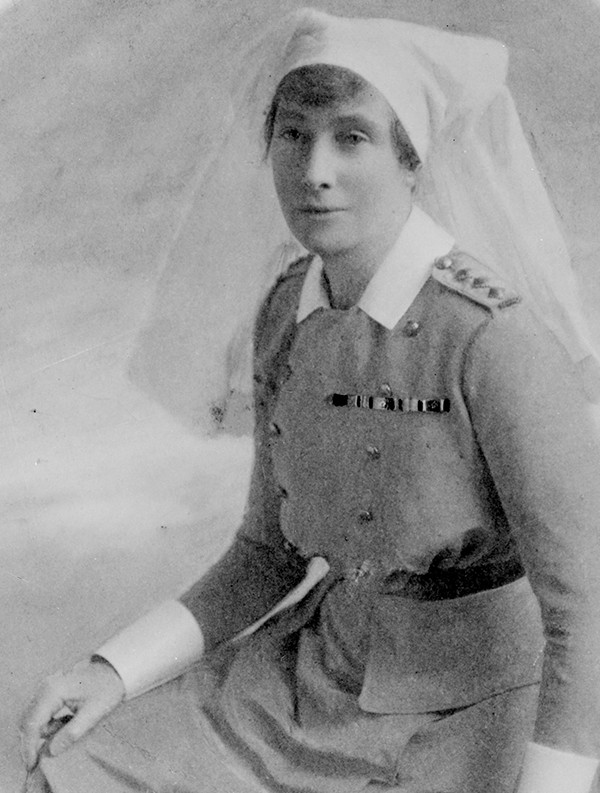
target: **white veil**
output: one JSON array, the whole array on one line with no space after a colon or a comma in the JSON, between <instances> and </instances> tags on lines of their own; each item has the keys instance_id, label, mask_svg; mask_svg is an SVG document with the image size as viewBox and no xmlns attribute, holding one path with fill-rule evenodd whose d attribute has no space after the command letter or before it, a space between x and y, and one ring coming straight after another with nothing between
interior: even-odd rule
<instances>
[{"instance_id":1,"label":"white veil","mask_svg":"<svg viewBox=\"0 0 600 793\"><path fill-rule=\"evenodd\" d=\"M261 128L278 81L292 68L313 63L328 63L352 69L378 88L396 112L423 161L416 202L454 236L460 246L493 268L524 296L581 367L585 390L593 401L599 396L598 364L589 339L566 246L552 206L538 172L505 81L508 57L505 46L493 40L455 34L389 19L343 18L306 8L286 16L247 48L222 139L217 143L208 167L197 178L169 259L171 289L178 289L178 272L185 278L186 292L179 311L199 314L199 337L180 336L179 353L189 364L170 373L168 359L164 361L166 376L197 379L197 398L181 408L205 429L235 415L250 413L252 320L261 299L277 275L302 249L290 236L280 212L271 179ZM147 348L160 355L162 338L172 337L173 318L160 308L171 303L163 299L145 333ZM143 380L144 360L138 355L133 362L138 381Z\"/></svg>"}]
</instances>

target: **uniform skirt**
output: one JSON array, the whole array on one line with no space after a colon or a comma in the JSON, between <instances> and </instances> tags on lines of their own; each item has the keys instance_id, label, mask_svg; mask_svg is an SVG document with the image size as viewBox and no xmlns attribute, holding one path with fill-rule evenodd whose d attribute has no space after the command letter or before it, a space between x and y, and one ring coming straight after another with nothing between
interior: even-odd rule
<instances>
[{"instance_id":1,"label":"uniform skirt","mask_svg":"<svg viewBox=\"0 0 600 793\"><path fill-rule=\"evenodd\" d=\"M367 601L357 599L354 589L343 581L330 590L307 624L291 635L280 635L273 626L266 626L224 657L208 659L176 680L124 704L72 748L58 757L41 759L39 785L43 776L53 793L343 793L386 791L397 793L513 793L524 748L531 735L537 699L537 686L525 686L457 710L420 714L375 714L363 712L357 704L364 672L370 608Z\"/></svg>"}]
</instances>

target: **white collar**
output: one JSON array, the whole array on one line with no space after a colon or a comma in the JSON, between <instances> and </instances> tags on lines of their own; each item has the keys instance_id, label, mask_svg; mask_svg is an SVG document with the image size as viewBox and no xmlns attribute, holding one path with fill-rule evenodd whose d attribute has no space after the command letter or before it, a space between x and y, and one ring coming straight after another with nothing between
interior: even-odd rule
<instances>
[{"instance_id":1,"label":"white collar","mask_svg":"<svg viewBox=\"0 0 600 793\"><path fill-rule=\"evenodd\" d=\"M414 206L396 242L369 282L357 305L374 320L388 329L393 329L412 303L429 277L434 260L448 253L454 245L454 239L422 210ZM323 281L323 264L320 256L314 256L305 277L297 313L297 322L301 322L318 308L332 308Z\"/></svg>"}]
</instances>

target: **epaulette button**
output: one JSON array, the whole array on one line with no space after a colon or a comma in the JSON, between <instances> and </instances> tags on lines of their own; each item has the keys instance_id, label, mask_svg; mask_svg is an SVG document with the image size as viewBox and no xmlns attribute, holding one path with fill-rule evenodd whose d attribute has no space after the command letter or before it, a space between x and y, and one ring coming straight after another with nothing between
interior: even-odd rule
<instances>
[{"instance_id":1,"label":"epaulette button","mask_svg":"<svg viewBox=\"0 0 600 793\"><path fill-rule=\"evenodd\" d=\"M446 256L436 260L435 267L440 270L446 270L451 268L453 264L453 260L450 256Z\"/></svg>"},{"instance_id":2,"label":"epaulette button","mask_svg":"<svg viewBox=\"0 0 600 793\"><path fill-rule=\"evenodd\" d=\"M521 302L521 298L517 295L513 295L504 300L497 306L501 309L507 308L513 305L517 304Z\"/></svg>"},{"instance_id":3,"label":"epaulette button","mask_svg":"<svg viewBox=\"0 0 600 793\"><path fill-rule=\"evenodd\" d=\"M408 320L404 326L403 332L406 336L410 337L414 337L419 333L420 329L420 323L415 320Z\"/></svg>"}]
</instances>

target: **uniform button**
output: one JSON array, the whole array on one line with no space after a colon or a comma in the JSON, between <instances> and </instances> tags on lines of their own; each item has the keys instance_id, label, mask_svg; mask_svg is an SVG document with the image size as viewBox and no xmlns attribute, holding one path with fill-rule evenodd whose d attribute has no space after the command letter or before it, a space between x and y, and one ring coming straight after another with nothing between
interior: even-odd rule
<instances>
[{"instance_id":1,"label":"uniform button","mask_svg":"<svg viewBox=\"0 0 600 793\"><path fill-rule=\"evenodd\" d=\"M367 445L366 452L370 459L374 460L378 460L380 457L380 450L376 446L372 445Z\"/></svg>"},{"instance_id":2,"label":"uniform button","mask_svg":"<svg viewBox=\"0 0 600 793\"><path fill-rule=\"evenodd\" d=\"M291 552L294 548L294 546L290 541L286 539L283 543L284 550L287 552Z\"/></svg>"},{"instance_id":3,"label":"uniform button","mask_svg":"<svg viewBox=\"0 0 600 793\"><path fill-rule=\"evenodd\" d=\"M488 297L492 299L500 299L504 296L505 290L499 287L491 287L488 292Z\"/></svg>"},{"instance_id":4,"label":"uniform button","mask_svg":"<svg viewBox=\"0 0 600 793\"><path fill-rule=\"evenodd\" d=\"M480 288L484 288L488 286L488 282L486 278L484 277L477 277L473 279L472 284L473 287L478 289Z\"/></svg>"},{"instance_id":5,"label":"uniform button","mask_svg":"<svg viewBox=\"0 0 600 793\"><path fill-rule=\"evenodd\" d=\"M281 497L281 498L286 499L288 498L288 490L283 487L279 487L279 493Z\"/></svg>"},{"instance_id":6,"label":"uniform button","mask_svg":"<svg viewBox=\"0 0 600 793\"><path fill-rule=\"evenodd\" d=\"M435 265L436 268L442 270L446 270L451 268L453 263L452 258L448 256L446 256L436 260Z\"/></svg>"},{"instance_id":7,"label":"uniform button","mask_svg":"<svg viewBox=\"0 0 600 793\"><path fill-rule=\"evenodd\" d=\"M361 510L358 516L360 523L370 523L373 519L373 513L369 510Z\"/></svg>"},{"instance_id":8,"label":"uniform button","mask_svg":"<svg viewBox=\"0 0 600 793\"><path fill-rule=\"evenodd\" d=\"M420 323L414 320L410 320L406 322L403 330L404 334L409 337L414 337L419 333L420 327Z\"/></svg>"},{"instance_id":9,"label":"uniform button","mask_svg":"<svg viewBox=\"0 0 600 793\"><path fill-rule=\"evenodd\" d=\"M353 568L350 572L349 577L351 581L357 582L370 574L372 567L369 561L365 559L360 566L361 567Z\"/></svg>"},{"instance_id":10,"label":"uniform button","mask_svg":"<svg viewBox=\"0 0 600 793\"><path fill-rule=\"evenodd\" d=\"M392 390L391 386L387 383L383 383L380 388L381 393L385 396L392 396Z\"/></svg>"},{"instance_id":11,"label":"uniform button","mask_svg":"<svg viewBox=\"0 0 600 793\"><path fill-rule=\"evenodd\" d=\"M470 271L466 268L461 268L463 269L458 270L454 275L455 280L460 281L464 281L468 279L470 275Z\"/></svg>"},{"instance_id":12,"label":"uniform button","mask_svg":"<svg viewBox=\"0 0 600 793\"><path fill-rule=\"evenodd\" d=\"M277 436L281 435L281 430L279 426L276 422L270 422L269 427L269 433L273 436Z\"/></svg>"}]
</instances>

